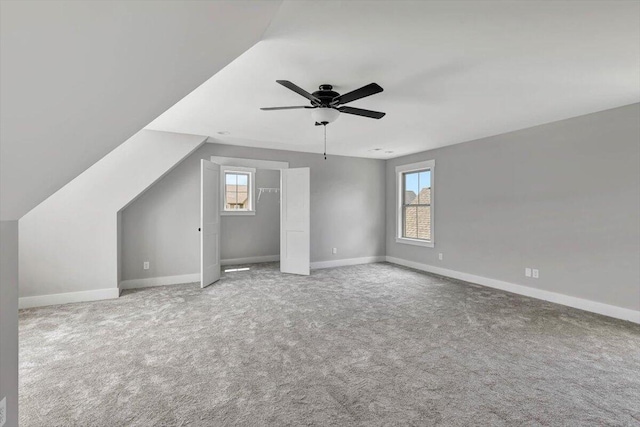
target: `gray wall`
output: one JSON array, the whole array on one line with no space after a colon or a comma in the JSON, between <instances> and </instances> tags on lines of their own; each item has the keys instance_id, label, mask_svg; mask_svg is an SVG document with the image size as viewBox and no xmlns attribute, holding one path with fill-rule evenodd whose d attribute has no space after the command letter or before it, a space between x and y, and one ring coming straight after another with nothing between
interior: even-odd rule
<instances>
[{"instance_id":1,"label":"gray wall","mask_svg":"<svg viewBox=\"0 0 640 427\"><path fill-rule=\"evenodd\" d=\"M0 228L0 400L5 396L7 400L7 421L6 426L11 427L18 425L18 221L0 221Z\"/></svg>"},{"instance_id":2,"label":"gray wall","mask_svg":"<svg viewBox=\"0 0 640 427\"><path fill-rule=\"evenodd\" d=\"M640 104L627 106L510 133L394 159L387 162L387 256L394 257L637 310L640 303ZM435 249L395 243L395 166L428 159L435 159ZM524 277L524 267L538 268L541 276L538 280ZM438 253L443 253L444 261L438 261Z\"/></svg>"},{"instance_id":3,"label":"gray wall","mask_svg":"<svg viewBox=\"0 0 640 427\"><path fill-rule=\"evenodd\" d=\"M219 156L284 161L288 161L291 167L311 167L311 261L322 261L384 255L385 249L385 166L384 161L336 156L330 156L326 162L320 154L251 148L218 144L205 144L146 192L122 211L122 280L126 280L196 273L199 271L199 251L200 159L209 159L213 155ZM221 252L222 259L279 254L279 211L276 216L278 224L268 229L260 229L261 210L279 207L276 196L267 194L258 205L258 216L251 218L223 217ZM253 240L243 239L246 245L230 244L231 235L246 236L254 232L260 235ZM144 260L150 261L151 268L145 271L141 267ZM257 182L257 186L278 186L266 181L268 185ZM260 172L256 178L270 180ZM338 248L338 254L332 255L332 247ZM271 222L269 214L264 220ZM253 220L254 226L248 225Z\"/></svg>"}]
</instances>

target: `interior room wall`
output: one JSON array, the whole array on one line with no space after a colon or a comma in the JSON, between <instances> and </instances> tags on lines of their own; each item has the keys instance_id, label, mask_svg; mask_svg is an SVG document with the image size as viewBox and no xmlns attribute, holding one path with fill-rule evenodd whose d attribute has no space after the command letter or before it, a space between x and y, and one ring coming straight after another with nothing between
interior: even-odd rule
<instances>
[{"instance_id":1,"label":"interior room wall","mask_svg":"<svg viewBox=\"0 0 640 427\"><path fill-rule=\"evenodd\" d=\"M633 310L640 310L640 103L627 106L390 160L386 166L387 204L386 250L387 256L540 289ZM435 158L435 248L428 248L396 243L395 166ZM539 268L540 279L524 277L525 267ZM438 253L443 253L443 261L438 260Z\"/></svg>"},{"instance_id":2,"label":"interior room wall","mask_svg":"<svg viewBox=\"0 0 640 427\"><path fill-rule=\"evenodd\" d=\"M123 280L129 280L199 273L199 234L197 230L200 219L200 160L216 156L269 160L289 162L289 167L311 167L311 261L315 262L384 256L385 248L385 170L384 161L349 157L331 156L325 161L321 154L252 148L210 142L201 147L123 211ZM240 218L224 217L223 222L223 239L233 235L246 235L245 224ZM251 255L243 254L245 246L237 246L234 250L225 239L222 243L222 257L242 258ZM141 268L144 260L150 261L152 267L148 270ZM272 203L275 195L265 195L265 203ZM338 254L331 254L334 247L338 249ZM279 234L274 234L277 239L279 249Z\"/></svg>"},{"instance_id":3,"label":"interior room wall","mask_svg":"<svg viewBox=\"0 0 640 427\"><path fill-rule=\"evenodd\" d=\"M18 420L18 221L0 221L0 228L0 400L6 397L7 413L7 419L6 426L18 426Z\"/></svg>"},{"instance_id":4,"label":"interior room wall","mask_svg":"<svg viewBox=\"0 0 640 427\"><path fill-rule=\"evenodd\" d=\"M22 307L38 305L118 297L118 212L186 157L204 143L207 137L146 130L142 130L96 163L19 220L19 255L20 303Z\"/></svg>"}]
</instances>

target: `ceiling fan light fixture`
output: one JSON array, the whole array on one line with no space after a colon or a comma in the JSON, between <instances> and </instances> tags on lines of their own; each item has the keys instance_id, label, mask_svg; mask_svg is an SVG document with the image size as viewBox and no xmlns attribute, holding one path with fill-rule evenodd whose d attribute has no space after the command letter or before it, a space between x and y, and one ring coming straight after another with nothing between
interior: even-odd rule
<instances>
[{"instance_id":1,"label":"ceiling fan light fixture","mask_svg":"<svg viewBox=\"0 0 640 427\"><path fill-rule=\"evenodd\" d=\"M320 107L312 110L311 114L314 121L318 123L325 124L331 123L338 119L340 115L339 111L333 108L329 107Z\"/></svg>"}]
</instances>

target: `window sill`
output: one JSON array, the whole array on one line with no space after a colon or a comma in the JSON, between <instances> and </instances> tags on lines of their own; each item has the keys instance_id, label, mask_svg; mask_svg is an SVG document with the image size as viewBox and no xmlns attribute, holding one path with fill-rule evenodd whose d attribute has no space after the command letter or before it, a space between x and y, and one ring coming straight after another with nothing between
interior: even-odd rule
<instances>
[{"instance_id":1,"label":"window sill","mask_svg":"<svg viewBox=\"0 0 640 427\"><path fill-rule=\"evenodd\" d=\"M432 241L421 240L415 239L396 237L396 243L400 243L405 244L417 246L428 247L433 248L434 246L434 242Z\"/></svg>"},{"instance_id":2,"label":"window sill","mask_svg":"<svg viewBox=\"0 0 640 427\"><path fill-rule=\"evenodd\" d=\"M257 213L254 211L221 211L220 214L222 216L253 216Z\"/></svg>"}]
</instances>

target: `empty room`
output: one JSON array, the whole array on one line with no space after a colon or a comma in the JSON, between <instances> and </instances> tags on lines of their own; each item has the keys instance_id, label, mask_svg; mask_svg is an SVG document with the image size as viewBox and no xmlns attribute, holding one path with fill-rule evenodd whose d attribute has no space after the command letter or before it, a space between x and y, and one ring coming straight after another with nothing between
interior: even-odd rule
<instances>
[{"instance_id":1,"label":"empty room","mask_svg":"<svg viewBox=\"0 0 640 427\"><path fill-rule=\"evenodd\" d=\"M0 427L295 426L640 426L640 0L368 1L123 1L0 1Z\"/></svg>"}]
</instances>

